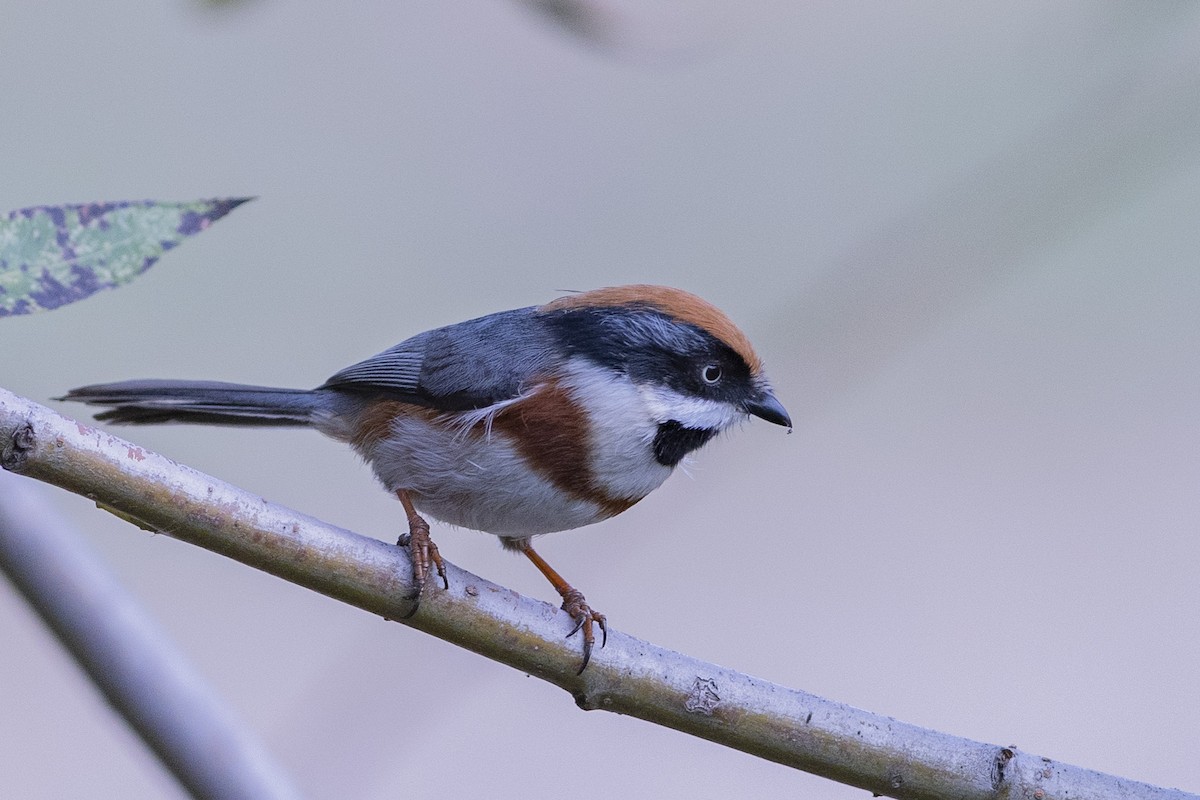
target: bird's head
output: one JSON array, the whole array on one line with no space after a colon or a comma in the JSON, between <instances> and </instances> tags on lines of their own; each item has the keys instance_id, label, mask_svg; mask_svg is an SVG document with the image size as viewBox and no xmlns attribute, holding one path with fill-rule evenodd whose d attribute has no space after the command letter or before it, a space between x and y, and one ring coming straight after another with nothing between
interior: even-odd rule
<instances>
[{"instance_id":1,"label":"bird's head","mask_svg":"<svg viewBox=\"0 0 1200 800\"><path fill-rule=\"evenodd\" d=\"M561 297L539 308L571 358L580 358L625 377L636 386L657 428L653 445L657 461L673 467L686 455L731 425L752 415L791 429L790 416L775 396L748 338L724 313L703 299L679 289L645 284L600 289Z\"/></svg>"}]
</instances>

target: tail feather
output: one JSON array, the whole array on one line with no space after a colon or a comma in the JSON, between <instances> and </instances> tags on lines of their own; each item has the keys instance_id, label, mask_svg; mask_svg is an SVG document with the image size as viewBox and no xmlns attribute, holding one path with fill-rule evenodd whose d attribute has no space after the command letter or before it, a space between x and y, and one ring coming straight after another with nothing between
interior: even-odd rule
<instances>
[{"instance_id":1,"label":"tail feather","mask_svg":"<svg viewBox=\"0 0 1200 800\"><path fill-rule=\"evenodd\" d=\"M97 420L120 424L155 424L175 422L244 426L306 426L314 424L314 413L321 408L322 393L318 391L252 386L220 382L161 380L133 380L115 383L91 385L70 390L65 396L56 399L82 402L89 405L106 406L110 409L96 415Z\"/></svg>"}]
</instances>

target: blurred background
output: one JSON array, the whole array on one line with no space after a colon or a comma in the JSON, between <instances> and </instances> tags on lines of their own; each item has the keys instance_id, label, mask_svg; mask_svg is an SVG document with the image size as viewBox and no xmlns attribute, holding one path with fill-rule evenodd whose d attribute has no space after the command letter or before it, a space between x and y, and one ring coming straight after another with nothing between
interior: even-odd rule
<instances>
[{"instance_id":1,"label":"blurred background","mask_svg":"<svg viewBox=\"0 0 1200 800\"><path fill-rule=\"evenodd\" d=\"M206 378L303 387L423 329L581 289L638 281L681 285L717 303L752 336L797 427L793 436L758 421L704 449L687 470L620 519L541 540L539 550L623 631L693 655L906 721L1162 785L1199 791L1200 602L1200 7L1192 3L925 3L643 2L201 3L8 3L0 23L0 208L112 199L259 196L126 287L49 314L0 320L0 386L43 402L75 385L137 377ZM61 508L313 798L860 796L864 793L628 718L579 711L564 692L448 645L163 536L152 536L48 486L41 492ZM8 585L0 584L0 794L21 798L181 796ZM392 541L404 518L349 450L312 432L178 427L120 430L126 438L329 522ZM476 573L549 601L554 592L527 562L501 551L492 536L441 527L434 533L444 555Z\"/></svg>"}]
</instances>

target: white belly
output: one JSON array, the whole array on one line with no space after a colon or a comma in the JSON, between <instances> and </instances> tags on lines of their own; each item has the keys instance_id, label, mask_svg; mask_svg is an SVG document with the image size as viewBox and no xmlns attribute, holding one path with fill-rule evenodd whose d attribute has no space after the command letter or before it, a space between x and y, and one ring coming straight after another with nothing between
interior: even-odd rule
<instances>
[{"instance_id":1,"label":"white belly","mask_svg":"<svg viewBox=\"0 0 1200 800\"><path fill-rule=\"evenodd\" d=\"M408 489L418 510L440 521L505 537L524 537L579 527L596 522L608 516L597 504L571 496L528 468L504 436L480 431L456 432L418 418L401 417L393 421L391 435L364 454L379 479L389 491Z\"/></svg>"},{"instance_id":2,"label":"white belly","mask_svg":"<svg viewBox=\"0 0 1200 800\"><path fill-rule=\"evenodd\" d=\"M454 426L428 412L398 414L387 421L382 438L369 444L355 441L355 447L371 465L377 477L389 491L408 490L418 510L440 521L506 537L519 538L584 526L617 514L662 484L673 469L657 462L652 451L657 425L645 394L637 389L626 376L595 368L568 369L560 381L586 416L588 441L579 450L588 453L586 491L555 481L525 461L500 427L493 432L493 419L517 399L466 414ZM333 417L321 428L334 437L353 442L351 416ZM550 391L543 386L531 391Z\"/></svg>"}]
</instances>

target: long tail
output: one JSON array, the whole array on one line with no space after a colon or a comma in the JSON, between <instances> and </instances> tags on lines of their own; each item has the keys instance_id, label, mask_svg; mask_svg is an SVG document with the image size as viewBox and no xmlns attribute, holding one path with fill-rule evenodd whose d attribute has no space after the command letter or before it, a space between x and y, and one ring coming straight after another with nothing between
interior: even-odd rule
<instances>
[{"instance_id":1,"label":"long tail","mask_svg":"<svg viewBox=\"0 0 1200 800\"><path fill-rule=\"evenodd\" d=\"M96 415L97 420L121 424L154 424L174 422L243 426L308 426L314 424L314 414L329 402L326 393L321 391L262 387L220 382L157 380L133 380L115 383L91 385L70 390L61 400L79 401L90 405L107 406L109 410Z\"/></svg>"}]
</instances>

